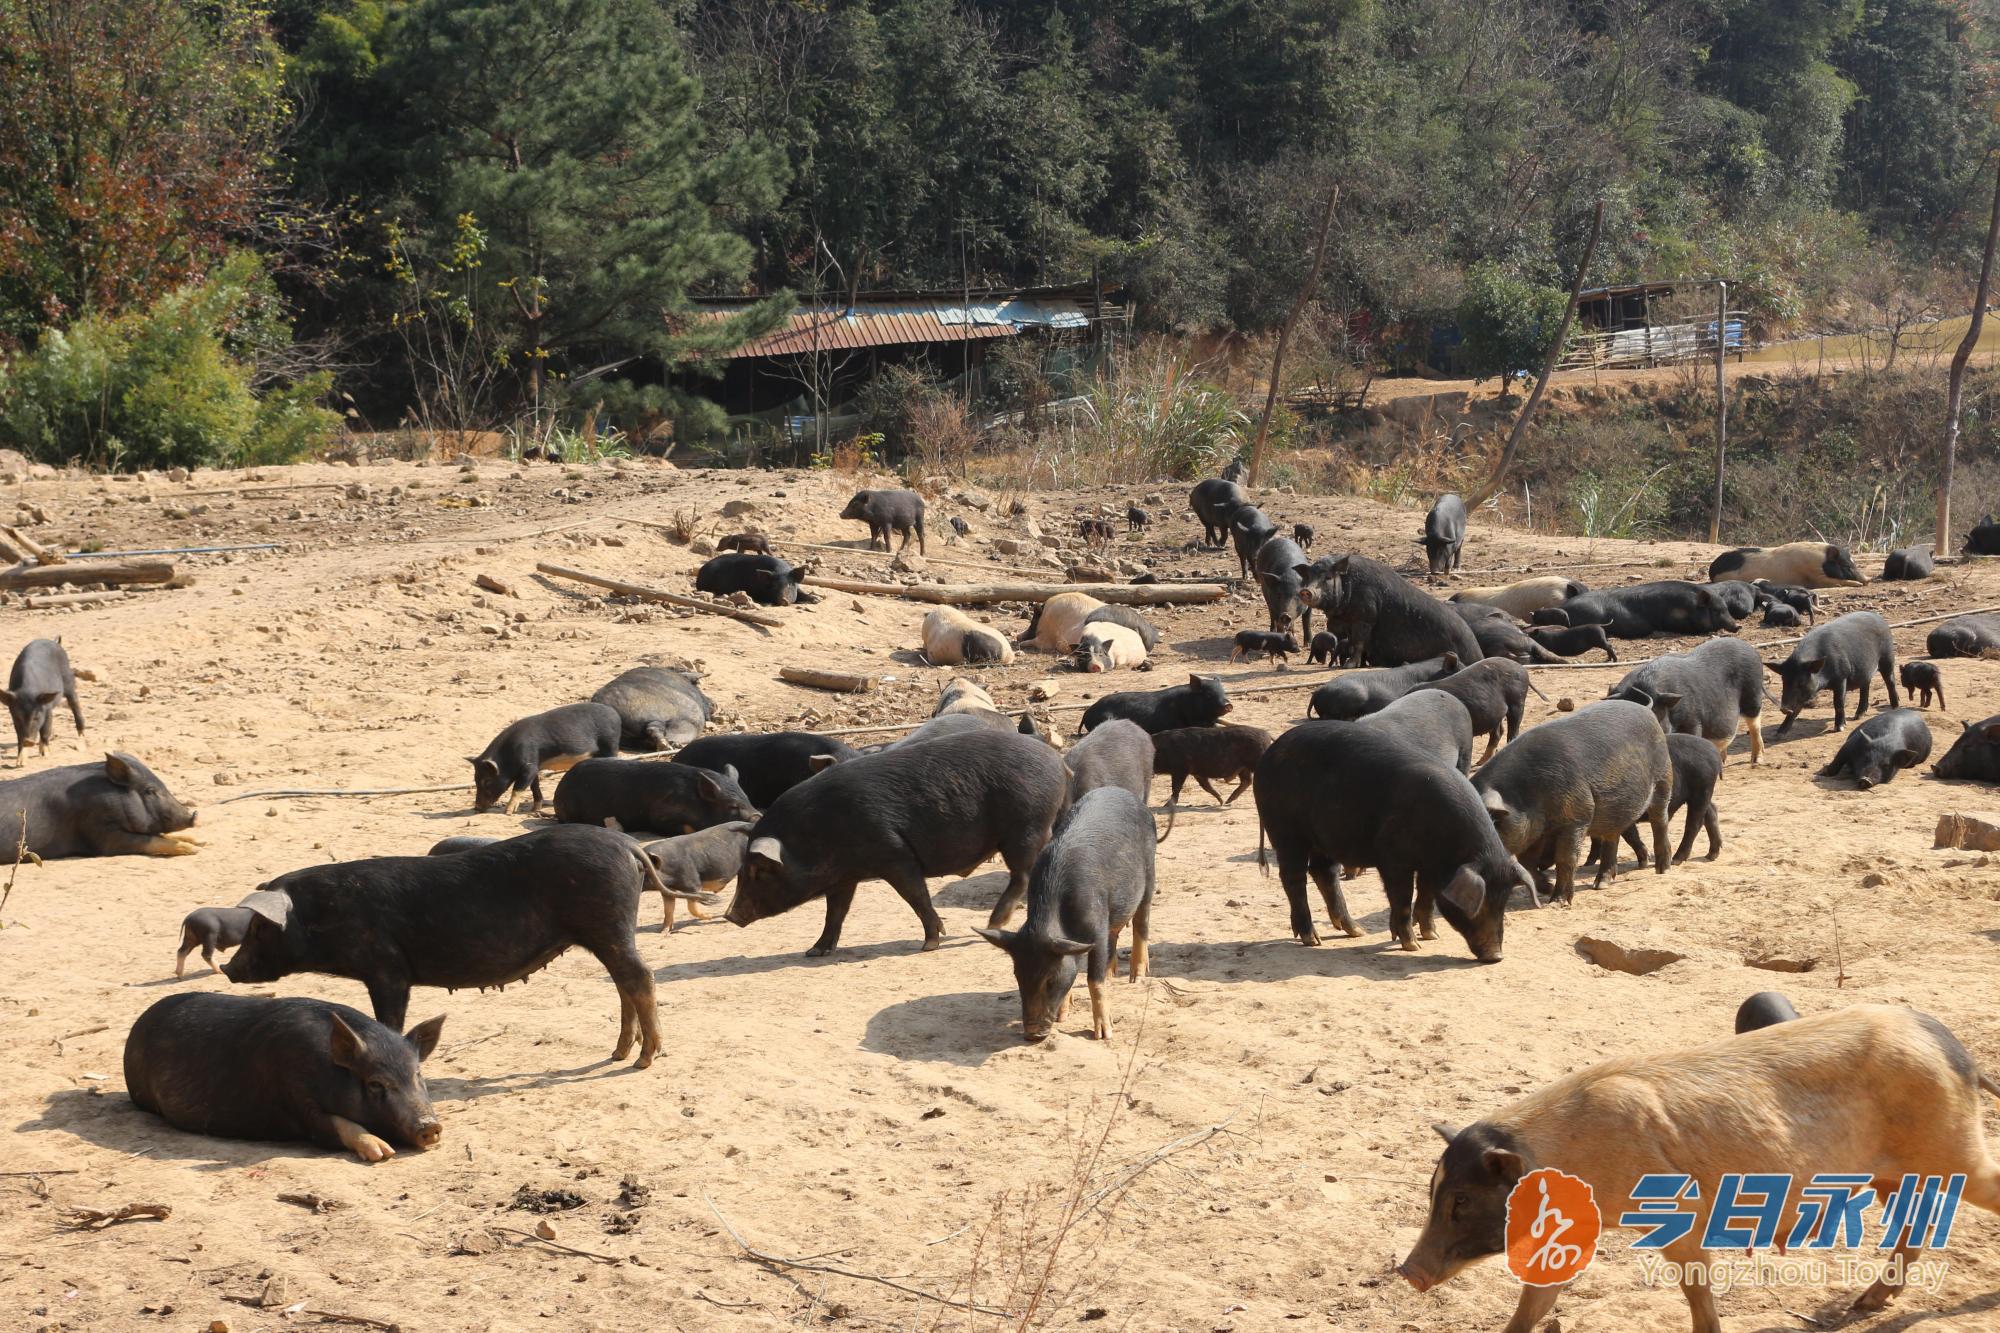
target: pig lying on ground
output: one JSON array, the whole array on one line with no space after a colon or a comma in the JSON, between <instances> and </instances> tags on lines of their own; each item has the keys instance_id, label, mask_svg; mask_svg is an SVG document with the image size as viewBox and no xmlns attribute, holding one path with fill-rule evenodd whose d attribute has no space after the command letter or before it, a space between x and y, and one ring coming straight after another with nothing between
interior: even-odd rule
<instances>
[{"instance_id":1,"label":"pig lying on ground","mask_svg":"<svg viewBox=\"0 0 2000 1333\"><path fill-rule=\"evenodd\" d=\"M452 855L363 859L295 870L263 885L240 903L258 916L223 972L235 984L268 983L300 971L348 977L366 985L377 1021L401 1027L413 985L455 988L503 986L538 972L571 947L585 948L605 966L620 993L620 1035L611 1059L623 1060L640 1037L639 1069L649 1066L660 1045L653 977L637 951L633 933L640 896L645 890L667 893L651 862L634 842L601 826L557 826Z\"/></svg>"},{"instance_id":2,"label":"pig lying on ground","mask_svg":"<svg viewBox=\"0 0 2000 1333\"><path fill-rule=\"evenodd\" d=\"M141 1014L128 1035L124 1053L124 1077L132 1103L186 1132L236 1139L310 1142L328 1149L344 1148L370 1164L395 1155L390 1140L422 1151L437 1146L443 1134L418 1067L436 1046L444 1018L438 1015L403 1035L349 1007L305 998L274 998L191 993L162 998Z\"/></svg>"},{"instance_id":3,"label":"pig lying on ground","mask_svg":"<svg viewBox=\"0 0 2000 1333\"><path fill-rule=\"evenodd\" d=\"M1256 764L1273 740L1269 732L1250 726L1199 726L1165 730L1154 735L1153 772L1171 777L1167 827L1160 837L1162 843L1171 832L1181 791L1190 776L1221 805L1231 803L1253 784ZM1232 780L1238 784L1226 800L1211 784L1211 780Z\"/></svg>"},{"instance_id":4,"label":"pig lying on ground","mask_svg":"<svg viewBox=\"0 0 2000 1333\"><path fill-rule=\"evenodd\" d=\"M1355 725L1374 727L1397 736L1413 747L1466 775L1470 772L1475 729L1471 714L1455 694L1423 687L1358 720Z\"/></svg>"},{"instance_id":5,"label":"pig lying on ground","mask_svg":"<svg viewBox=\"0 0 2000 1333\"><path fill-rule=\"evenodd\" d=\"M1992 615L1967 615L1948 620L1929 631L1926 640L1926 656L1940 659L1958 657L1979 658L2000 657L2000 618Z\"/></svg>"},{"instance_id":6,"label":"pig lying on ground","mask_svg":"<svg viewBox=\"0 0 2000 1333\"><path fill-rule=\"evenodd\" d=\"M1721 596L1706 586L1678 580L1664 580L1590 592L1534 613L1535 623L1573 626L1603 624L1612 637L1642 639L1658 634L1679 636L1738 630L1739 624L1730 616Z\"/></svg>"},{"instance_id":7,"label":"pig lying on ground","mask_svg":"<svg viewBox=\"0 0 2000 1333\"><path fill-rule=\"evenodd\" d=\"M1254 781L1260 824L1259 866L1266 865L1263 841L1268 836L1289 905L1292 933L1304 945L1320 944L1306 895L1307 874L1317 883L1333 925L1352 938L1363 934L1348 912L1341 889L1341 870L1346 865L1377 866L1389 901L1391 933L1405 951L1417 949L1412 918L1425 939L1433 939L1432 907L1439 909L1481 962L1501 961L1506 903L1516 883L1532 889L1529 874L1504 848L1479 797L1465 777L1386 732L1344 723L1310 722L1292 728L1274 741L1259 763Z\"/></svg>"},{"instance_id":8,"label":"pig lying on ground","mask_svg":"<svg viewBox=\"0 0 2000 1333\"><path fill-rule=\"evenodd\" d=\"M1932 772L1938 778L1948 780L1969 780L2000 784L2000 713L1976 723L1963 723L1961 733L1945 756L1934 766Z\"/></svg>"},{"instance_id":9,"label":"pig lying on ground","mask_svg":"<svg viewBox=\"0 0 2000 1333\"><path fill-rule=\"evenodd\" d=\"M1484 658L1503 658L1520 663L1533 663L1545 665L1560 665L1564 659L1550 651L1497 608L1454 604L1471 628Z\"/></svg>"},{"instance_id":10,"label":"pig lying on ground","mask_svg":"<svg viewBox=\"0 0 2000 1333\"><path fill-rule=\"evenodd\" d=\"M1133 723L1119 718L1096 728L1068 751L1063 761L1068 771L1068 799L1073 805L1084 793L1106 785L1130 791L1144 806L1149 800L1156 748L1152 736Z\"/></svg>"},{"instance_id":11,"label":"pig lying on ground","mask_svg":"<svg viewBox=\"0 0 2000 1333\"><path fill-rule=\"evenodd\" d=\"M1716 557L1708 568L1710 582L1732 579L1751 581L1760 580L1806 588L1860 586L1865 582L1846 550L1838 545L1802 541L1769 548L1752 546L1735 548Z\"/></svg>"},{"instance_id":12,"label":"pig lying on ground","mask_svg":"<svg viewBox=\"0 0 2000 1333\"><path fill-rule=\"evenodd\" d=\"M1816 624L1816 619L1819 609L1817 595L1813 590L1792 585L1775 583L1769 580L1759 579L1753 581L1753 586L1772 599L1773 603L1785 605L1805 618L1808 625Z\"/></svg>"},{"instance_id":13,"label":"pig lying on ground","mask_svg":"<svg viewBox=\"0 0 2000 1333\"><path fill-rule=\"evenodd\" d=\"M539 777L544 770L562 772L587 757L614 757L618 753L622 721L615 710L601 703L582 703L563 706L510 723L479 755L467 757L473 768L475 787L474 811L486 811L505 797L504 813L512 815L521 790L529 789L532 799L531 813L539 814L544 800Z\"/></svg>"},{"instance_id":14,"label":"pig lying on ground","mask_svg":"<svg viewBox=\"0 0 2000 1333\"><path fill-rule=\"evenodd\" d=\"M1932 736L1920 712L1913 708L1892 708L1862 723L1846 738L1834 758L1816 776L1827 777L1852 776L1862 791L1891 781L1898 770L1912 768L1931 757Z\"/></svg>"},{"instance_id":15,"label":"pig lying on ground","mask_svg":"<svg viewBox=\"0 0 2000 1333\"><path fill-rule=\"evenodd\" d=\"M31 740L38 744L38 754L45 756L53 733L53 705L59 698L67 702L80 740L86 728L78 700L73 666L59 639L36 639L24 646L12 666L7 690L0 690L0 699L9 711L17 739L17 765L25 762L25 747Z\"/></svg>"},{"instance_id":16,"label":"pig lying on ground","mask_svg":"<svg viewBox=\"0 0 2000 1333\"><path fill-rule=\"evenodd\" d=\"M254 914L243 908L199 908L189 913L183 920L175 966L175 978L183 977L186 958L197 946L201 949L203 961L215 972L221 972L214 959L215 951L234 949L242 943Z\"/></svg>"},{"instance_id":17,"label":"pig lying on ground","mask_svg":"<svg viewBox=\"0 0 2000 1333\"><path fill-rule=\"evenodd\" d=\"M906 550L913 533L918 543L921 553L925 553L925 505L922 496L913 490L862 490L855 493L839 515L841 519L865 522L870 530L869 549L889 550L891 533L902 535L900 550Z\"/></svg>"},{"instance_id":18,"label":"pig lying on ground","mask_svg":"<svg viewBox=\"0 0 2000 1333\"><path fill-rule=\"evenodd\" d=\"M964 676L954 676L947 679L941 688L931 717L941 717L963 712L998 713L997 705L987 690L976 682Z\"/></svg>"},{"instance_id":19,"label":"pig lying on ground","mask_svg":"<svg viewBox=\"0 0 2000 1333\"><path fill-rule=\"evenodd\" d=\"M1417 543L1425 548L1429 573L1434 577L1442 577L1460 566L1468 521L1466 508L1460 496L1448 492L1435 501L1425 518L1423 535Z\"/></svg>"},{"instance_id":20,"label":"pig lying on ground","mask_svg":"<svg viewBox=\"0 0 2000 1333\"><path fill-rule=\"evenodd\" d=\"M947 666L989 664L1006 665L1014 660L1014 648L999 630L981 624L955 608L941 607L928 613L922 623L923 656L934 666Z\"/></svg>"},{"instance_id":21,"label":"pig lying on ground","mask_svg":"<svg viewBox=\"0 0 2000 1333\"><path fill-rule=\"evenodd\" d=\"M1533 684L1525 667L1504 657L1480 660L1450 675L1416 687L1420 690L1435 690L1451 695L1463 705L1470 718L1474 735L1487 738L1487 748L1477 763L1486 763L1500 744L1503 727L1507 741L1512 742L1519 733L1528 692L1547 699Z\"/></svg>"},{"instance_id":22,"label":"pig lying on ground","mask_svg":"<svg viewBox=\"0 0 2000 1333\"><path fill-rule=\"evenodd\" d=\"M1025 633L1015 641L1015 647L1058 654L1070 652L1079 640L1091 614L1104 607L1103 601L1084 593L1061 593L1038 606Z\"/></svg>"},{"instance_id":23,"label":"pig lying on ground","mask_svg":"<svg viewBox=\"0 0 2000 1333\"><path fill-rule=\"evenodd\" d=\"M1191 489L1189 499L1190 507L1203 526L1203 543L1210 546L1219 546L1228 539L1230 517L1239 508L1248 504L1247 496L1231 480L1210 478L1199 482Z\"/></svg>"},{"instance_id":24,"label":"pig lying on ground","mask_svg":"<svg viewBox=\"0 0 2000 1333\"><path fill-rule=\"evenodd\" d=\"M1550 652L1564 658L1574 658L1592 650L1602 650L1609 662L1619 660L1603 625L1588 625L1574 627L1532 626L1525 632L1537 643Z\"/></svg>"},{"instance_id":25,"label":"pig lying on ground","mask_svg":"<svg viewBox=\"0 0 2000 1333\"><path fill-rule=\"evenodd\" d=\"M805 567L796 567L779 557L768 554L719 554L706 561L697 572L694 586L697 591L724 596L740 591L757 603L769 606L786 606L814 599L802 591L802 581L810 571Z\"/></svg>"},{"instance_id":26,"label":"pig lying on ground","mask_svg":"<svg viewBox=\"0 0 2000 1333\"><path fill-rule=\"evenodd\" d=\"M636 667L623 673L594 694L591 701L611 707L621 718L620 748L635 752L670 749L683 745L700 735L714 711L712 704L687 674L666 668Z\"/></svg>"},{"instance_id":27,"label":"pig lying on ground","mask_svg":"<svg viewBox=\"0 0 2000 1333\"><path fill-rule=\"evenodd\" d=\"M1213 724L1232 709L1220 678L1190 674L1188 684L1155 691L1133 691L1108 694L1092 704L1083 715L1079 729L1085 733L1114 718L1127 718L1153 734L1170 729Z\"/></svg>"},{"instance_id":28,"label":"pig lying on ground","mask_svg":"<svg viewBox=\"0 0 2000 1333\"><path fill-rule=\"evenodd\" d=\"M1526 620L1539 610L1560 605L1566 600L1590 591L1586 584L1564 576L1540 576L1508 584L1463 589L1450 598L1454 603L1488 605L1499 609L1518 620Z\"/></svg>"},{"instance_id":29,"label":"pig lying on ground","mask_svg":"<svg viewBox=\"0 0 2000 1333\"><path fill-rule=\"evenodd\" d=\"M1761 592L1754 584L1740 580L1720 580L1707 585L1720 599L1731 617L1741 621L1747 619L1761 609L1775 603L1769 594Z\"/></svg>"},{"instance_id":30,"label":"pig lying on ground","mask_svg":"<svg viewBox=\"0 0 2000 1333\"><path fill-rule=\"evenodd\" d=\"M1887 622L1874 612L1852 612L1807 632L1784 662L1766 666L1782 680L1780 703L1785 718L1776 731L1781 735L1790 729L1800 713L1814 702L1819 693L1830 688L1833 692L1834 732L1845 728L1847 690L1858 688L1857 716L1868 709L1872 675L1880 675L1891 709L1898 707L1893 641Z\"/></svg>"},{"instance_id":31,"label":"pig lying on ground","mask_svg":"<svg viewBox=\"0 0 2000 1333\"><path fill-rule=\"evenodd\" d=\"M1566 904L1573 902L1575 870L1585 857L1583 842L1610 843L1600 865L1598 883L1615 870L1615 846L1624 830L1643 819L1652 827L1655 871L1666 873L1667 813L1672 791L1672 771L1665 736L1651 712L1638 704L1613 700L1558 717L1525 732L1478 772L1472 781L1508 852L1536 867L1552 862L1556 870L1556 895Z\"/></svg>"},{"instance_id":32,"label":"pig lying on ground","mask_svg":"<svg viewBox=\"0 0 2000 1333\"><path fill-rule=\"evenodd\" d=\"M930 899L927 879L936 875L969 875L997 850L1009 868L1009 883L989 918L989 926L1002 927L1026 890L1030 869L1067 801L1068 770L1049 747L997 729L979 727L914 744L906 744L840 764L778 798L756 823L726 919L741 927L822 897L826 900L826 926L807 956L822 957L835 949L856 889L862 880L885 879L917 915L924 926L926 951L939 948L944 930Z\"/></svg>"},{"instance_id":33,"label":"pig lying on ground","mask_svg":"<svg viewBox=\"0 0 2000 1333\"><path fill-rule=\"evenodd\" d=\"M1965 1047L1937 1020L1908 1009L1866 1003L1816 1017L1796 1019L1678 1052L1617 1058L1559 1080L1463 1130L1435 1126L1448 1145L1431 1177L1429 1220L1399 1271L1419 1292L1436 1286L1477 1260L1505 1250L1507 1199L1521 1178L1543 1167L1565 1172L1588 1184L1607 1227L1638 1206L1633 1193L1647 1174L1688 1174L1694 1181L1676 1207L1693 1215L1691 1229L1660 1253L1683 1268L1694 1333L1722 1333L1702 1242L1725 1173L1788 1174L1792 1184L1777 1236L1790 1236L1802 1216L1803 1191L1818 1173L1859 1173L1885 1201L1906 1176L1965 1176L1963 1202L2000 1212L2000 1167L1988 1153L1983 1135L1981 1088L2000 1096L2000 1085L1981 1075ZM1524 1285L1508 1331L1531 1333L1551 1311L1564 1287ZM1880 1309L1901 1287L1885 1280L1873 1285L1853 1303L1858 1310Z\"/></svg>"},{"instance_id":34,"label":"pig lying on ground","mask_svg":"<svg viewBox=\"0 0 2000 1333\"><path fill-rule=\"evenodd\" d=\"M1971 555L2000 555L2000 524L1996 524L1991 514L1987 514L1966 536L1963 543L1964 553Z\"/></svg>"},{"instance_id":35,"label":"pig lying on ground","mask_svg":"<svg viewBox=\"0 0 2000 1333\"><path fill-rule=\"evenodd\" d=\"M1244 630L1236 634L1230 660L1234 662L1263 657L1277 662L1282 667L1288 665L1288 657L1299 652L1298 640L1293 634L1251 630Z\"/></svg>"},{"instance_id":36,"label":"pig lying on ground","mask_svg":"<svg viewBox=\"0 0 2000 1333\"><path fill-rule=\"evenodd\" d=\"M796 730L776 733L713 735L696 740L676 753L671 762L718 773L734 769L742 792L752 806L762 810L785 791L805 781L829 765L856 757L857 751L836 738Z\"/></svg>"},{"instance_id":37,"label":"pig lying on ground","mask_svg":"<svg viewBox=\"0 0 2000 1333\"><path fill-rule=\"evenodd\" d=\"M1351 643L1354 655L1364 666L1395 667L1452 652L1463 662L1478 661L1481 655L1475 636L1462 618L1388 566L1359 555L1321 558L1300 572L1302 583L1299 595L1303 605L1323 611L1329 627Z\"/></svg>"},{"instance_id":38,"label":"pig lying on ground","mask_svg":"<svg viewBox=\"0 0 2000 1333\"><path fill-rule=\"evenodd\" d=\"M101 763L57 767L0 783L0 864L13 864L25 835L25 857L30 860L132 854L173 856L193 854L199 845L186 831L196 823L196 814L173 796L147 766L129 754L113 752Z\"/></svg>"},{"instance_id":39,"label":"pig lying on ground","mask_svg":"<svg viewBox=\"0 0 2000 1333\"><path fill-rule=\"evenodd\" d=\"M1933 560L1931 551L1924 548L1899 548L1889 552L1885 560L1882 579L1886 581L1901 580L1913 581L1927 578L1933 573Z\"/></svg>"},{"instance_id":40,"label":"pig lying on ground","mask_svg":"<svg viewBox=\"0 0 2000 1333\"><path fill-rule=\"evenodd\" d=\"M1777 991L1764 991L1752 995L1739 1006L1734 1021L1734 1030L1738 1035L1798 1019L1799 1015L1788 999Z\"/></svg>"},{"instance_id":41,"label":"pig lying on ground","mask_svg":"<svg viewBox=\"0 0 2000 1333\"><path fill-rule=\"evenodd\" d=\"M1072 655L1075 668L1094 675L1114 670L1143 668L1147 662L1147 651L1139 634L1122 625L1104 622L1085 624Z\"/></svg>"},{"instance_id":42,"label":"pig lying on ground","mask_svg":"<svg viewBox=\"0 0 2000 1333\"><path fill-rule=\"evenodd\" d=\"M1740 640L1720 639L1704 643L1686 653L1662 655L1631 670L1607 692L1607 698L1631 701L1654 710L1664 730L1697 735L1724 753L1740 728L1749 733L1751 763L1759 763L1764 748L1761 717L1765 696L1762 660L1754 648Z\"/></svg>"},{"instance_id":43,"label":"pig lying on ground","mask_svg":"<svg viewBox=\"0 0 2000 1333\"><path fill-rule=\"evenodd\" d=\"M558 822L601 826L614 819L620 827L671 836L737 820L755 820L758 814L739 784L733 767L717 772L679 763L590 759L573 766L558 783L553 802Z\"/></svg>"},{"instance_id":44,"label":"pig lying on ground","mask_svg":"<svg viewBox=\"0 0 2000 1333\"><path fill-rule=\"evenodd\" d=\"M1010 955L1021 999L1024 1039L1042 1041L1056 1023L1063 1021L1080 958L1085 958L1095 1038L1108 1041L1112 1032L1102 983L1116 972L1118 938L1128 923L1134 932L1127 976L1133 982L1148 974L1149 915L1155 883L1153 823L1141 799L1119 787L1100 787L1085 793L1065 815L1034 865L1028 891L1026 920L1018 932L976 927L981 936Z\"/></svg>"},{"instance_id":45,"label":"pig lying on ground","mask_svg":"<svg viewBox=\"0 0 2000 1333\"><path fill-rule=\"evenodd\" d=\"M1307 716L1325 720L1352 720L1374 712L1425 684L1447 678L1459 670L1460 661L1456 654L1448 652L1438 657L1401 666L1357 671L1332 680L1314 689L1307 706Z\"/></svg>"},{"instance_id":46,"label":"pig lying on ground","mask_svg":"<svg viewBox=\"0 0 2000 1333\"><path fill-rule=\"evenodd\" d=\"M1940 672L1935 663L1926 661L1907 661L1899 666L1899 680L1906 694L1921 707L1929 709L1934 694L1939 708L1947 708Z\"/></svg>"},{"instance_id":47,"label":"pig lying on ground","mask_svg":"<svg viewBox=\"0 0 2000 1333\"><path fill-rule=\"evenodd\" d=\"M1094 624L1109 623L1123 626L1138 635L1146 651L1150 653L1157 647L1159 640L1159 630L1131 607L1117 604L1104 604L1088 612L1083 621L1085 629Z\"/></svg>"},{"instance_id":48,"label":"pig lying on ground","mask_svg":"<svg viewBox=\"0 0 2000 1333\"><path fill-rule=\"evenodd\" d=\"M1760 626L1764 628L1799 628L1806 623L1801 617L1799 612L1789 605L1775 601L1766 607Z\"/></svg>"}]
</instances>

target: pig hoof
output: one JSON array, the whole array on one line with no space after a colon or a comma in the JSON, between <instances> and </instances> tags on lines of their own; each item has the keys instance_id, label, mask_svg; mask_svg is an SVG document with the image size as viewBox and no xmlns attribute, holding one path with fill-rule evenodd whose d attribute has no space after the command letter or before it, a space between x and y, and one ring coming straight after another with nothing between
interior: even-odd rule
<instances>
[{"instance_id":1,"label":"pig hoof","mask_svg":"<svg viewBox=\"0 0 2000 1333\"><path fill-rule=\"evenodd\" d=\"M1316 932L1308 932L1296 936L1299 942L1305 947L1317 947L1322 941Z\"/></svg>"},{"instance_id":2,"label":"pig hoof","mask_svg":"<svg viewBox=\"0 0 2000 1333\"><path fill-rule=\"evenodd\" d=\"M1418 946L1415 941L1407 937L1400 937L1399 942L1401 950L1407 952L1418 952Z\"/></svg>"},{"instance_id":3,"label":"pig hoof","mask_svg":"<svg viewBox=\"0 0 2000 1333\"><path fill-rule=\"evenodd\" d=\"M395 1155L392 1147L376 1136L365 1133L357 1136L354 1145L354 1151L361 1160L372 1164L381 1162Z\"/></svg>"},{"instance_id":4,"label":"pig hoof","mask_svg":"<svg viewBox=\"0 0 2000 1333\"><path fill-rule=\"evenodd\" d=\"M926 952L936 951L941 947L942 941L942 936L928 937L924 940L921 951Z\"/></svg>"},{"instance_id":5,"label":"pig hoof","mask_svg":"<svg viewBox=\"0 0 2000 1333\"><path fill-rule=\"evenodd\" d=\"M832 951L834 946L826 944L816 944L807 950L805 956L809 958L827 957Z\"/></svg>"},{"instance_id":6,"label":"pig hoof","mask_svg":"<svg viewBox=\"0 0 2000 1333\"><path fill-rule=\"evenodd\" d=\"M654 1057L652 1053L642 1053L640 1057L634 1062L632 1068L639 1070L648 1069L652 1065Z\"/></svg>"}]
</instances>

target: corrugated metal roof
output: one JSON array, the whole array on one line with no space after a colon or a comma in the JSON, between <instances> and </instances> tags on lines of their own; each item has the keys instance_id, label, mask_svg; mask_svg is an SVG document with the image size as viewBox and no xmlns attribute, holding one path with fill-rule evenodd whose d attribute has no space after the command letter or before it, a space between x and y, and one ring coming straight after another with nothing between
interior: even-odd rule
<instances>
[{"instance_id":1,"label":"corrugated metal roof","mask_svg":"<svg viewBox=\"0 0 2000 1333\"><path fill-rule=\"evenodd\" d=\"M942 301L859 301L851 309L820 306L795 308L784 326L725 354L725 359L798 355L892 345L970 340L1014 336L1022 327L1087 328L1090 319L1076 300L1010 300L970 304ZM701 317L719 322L751 303L705 302Z\"/></svg>"}]
</instances>

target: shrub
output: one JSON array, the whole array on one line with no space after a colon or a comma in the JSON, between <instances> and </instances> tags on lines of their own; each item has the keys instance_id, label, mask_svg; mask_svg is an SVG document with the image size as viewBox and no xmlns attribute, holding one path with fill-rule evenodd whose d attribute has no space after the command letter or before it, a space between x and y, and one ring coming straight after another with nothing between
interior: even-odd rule
<instances>
[{"instance_id":1,"label":"shrub","mask_svg":"<svg viewBox=\"0 0 2000 1333\"><path fill-rule=\"evenodd\" d=\"M1465 293L1458 312L1458 324L1464 339L1462 348L1463 370L1477 382L1495 374L1505 379L1517 372L1538 368L1567 304L1567 293L1520 280L1490 261L1475 264L1467 273Z\"/></svg>"},{"instance_id":2,"label":"shrub","mask_svg":"<svg viewBox=\"0 0 2000 1333\"><path fill-rule=\"evenodd\" d=\"M289 341L272 286L254 256L234 255L206 280L169 292L144 310L113 318L85 317L65 330L51 330L0 379L0 440L40 462L120 468L259 464L293 459L323 441L339 425L339 417L315 404L330 388L330 377L322 372L263 386L257 383L257 358L277 341Z\"/></svg>"}]
</instances>

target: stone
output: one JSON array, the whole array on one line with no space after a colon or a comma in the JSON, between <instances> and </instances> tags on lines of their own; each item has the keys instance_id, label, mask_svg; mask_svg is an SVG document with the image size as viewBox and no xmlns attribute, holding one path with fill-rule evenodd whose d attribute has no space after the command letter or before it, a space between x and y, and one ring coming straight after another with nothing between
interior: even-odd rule
<instances>
[{"instance_id":1,"label":"stone","mask_svg":"<svg viewBox=\"0 0 2000 1333\"><path fill-rule=\"evenodd\" d=\"M1599 967L1636 976L1649 975L1687 957L1685 953L1670 948L1641 945L1625 945L1607 938L1586 935L1577 940L1575 947L1579 954Z\"/></svg>"},{"instance_id":2,"label":"stone","mask_svg":"<svg viewBox=\"0 0 2000 1333\"><path fill-rule=\"evenodd\" d=\"M2000 819L1991 820L1967 815L1948 813L1940 816L1935 832L1934 848L1954 848L1989 852L2000 851Z\"/></svg>"}]
</instances>

